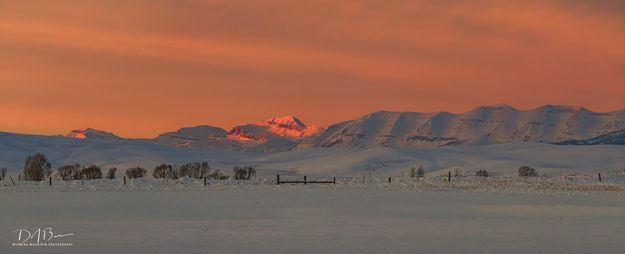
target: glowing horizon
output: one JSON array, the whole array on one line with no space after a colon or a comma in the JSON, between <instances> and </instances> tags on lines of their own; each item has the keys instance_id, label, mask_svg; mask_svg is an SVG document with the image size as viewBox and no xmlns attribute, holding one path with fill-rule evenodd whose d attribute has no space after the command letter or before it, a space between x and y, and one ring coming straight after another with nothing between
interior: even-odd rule
<instances>
[{"instance_id":1,"label":"glowing horizon","mask_svg":"<svg viewBox=\"0 0 625 254\"><path fill-rule=\"evenodd\" d=\"M306 2L255 0L242 2L224 1L67 1L2 1L0 5L0 131L45 134L63 134L73 129L92 127L127 137L150 137L182 127L206 124L226 128L281 115L294 115L309 125L328 125L379 110L431 112L435 111L466 112L477 106L504 103L520 109L536 108L546 104L576 105L602 112L625 109L625 32L625 4L618 1L551 0L509 1L316 1Z\"/></svg>"}]
</instances>

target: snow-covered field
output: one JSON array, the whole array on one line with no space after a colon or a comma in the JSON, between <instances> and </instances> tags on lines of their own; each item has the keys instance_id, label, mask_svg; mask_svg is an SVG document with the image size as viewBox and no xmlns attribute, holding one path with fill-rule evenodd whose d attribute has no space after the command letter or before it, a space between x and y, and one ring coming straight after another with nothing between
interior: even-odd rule
<instances>
[{"instance_id":1,"label":"snow-covered field","mask_svg":"<svg viewBox=\"0 0 625 254\"><path fill-rule=\"evenodd\" d=\"M218 151L168 147L145 141L88 141L63 138L5 134L0 140L0 166L9 167L8 176L16 180L27 156L40 151L49 157L53 167L75 163L99 165L106 172L108 167L119 167L117 180L58 181L48 182L0 181L0 253L485 253L624 253L625 241L625 146L560 146L537 143L517 143L471 147L446 147L427 149L396 149L383 147L364 149L310 148L277 153ZM205 187L202 180L191 179L163 180L150 177L128 180L125 186L121 177L126 167L145 166L151 176L153 166L162 163L178 164L191 161L208 161L212 169L230 174L234 165L255 165L259 175L251 181L210 180ZM65 247L15 247L20 228L33 233L38 228L56 235L74 234L51 239L57 243L72 243ZM301 180L305 174L309 180L337 180L337 184L275 185L276 174L280 174L282 180ZM541 177L524 179L515 176L521 165L534 166ZM418 181L408 178L410 168L424 165L426 178ZM492 176L485 179L474 176L477 169L487 169ZM444 177L457 169L464 175L447 182Z\"/></svg>"},{"instance_id":2,"label":"snow-covered field","mask_svg":"<svg viewBox=\"0 0 625 254\"><path fill-rule=\"evenodd\" d=\"M45 183L18 182L18 187L4 186L13 184L2 181L0 208L0 253L590 253L621 253L625 247L625 193L622 183L597 183L591 179L564 180L551 178L526 179L501 177L486 180L472 177L452 178L451 184L436 176L418 181L394 179L391 184L380 178L369 180L340 178L337 184L308 185L274 184L272 179L258 179L251 181L213 181L206 187L199 181L188 179L170 182L151 179L134 179L125 186L121 181L53 182L52 188ZM12 247L17 237L13 230L22 229L50 228L57 234L75 234L52 240L73 243L71 247Z\"/></svg>"}]
</instances>

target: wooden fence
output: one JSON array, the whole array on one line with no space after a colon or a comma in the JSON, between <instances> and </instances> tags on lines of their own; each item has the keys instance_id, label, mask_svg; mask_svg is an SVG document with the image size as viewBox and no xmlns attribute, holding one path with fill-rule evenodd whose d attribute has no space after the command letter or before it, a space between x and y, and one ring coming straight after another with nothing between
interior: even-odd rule
<instances>
[{"instance_id":1,"label":"wooden fence","mask_svg":"<svg viewBox=\"0 0 625 254\"><path fill-rule=\"evenodd\" d=\"M279 184L336 184L336 176L335 178L334 176L332 181L327 180L323 180L309 181L307 178L307 176L303 176L303 180L289 180L283 181L285 180L280 180L280 176L279 173L276 177L276 183Z\"/></svg>"}]
</instances>

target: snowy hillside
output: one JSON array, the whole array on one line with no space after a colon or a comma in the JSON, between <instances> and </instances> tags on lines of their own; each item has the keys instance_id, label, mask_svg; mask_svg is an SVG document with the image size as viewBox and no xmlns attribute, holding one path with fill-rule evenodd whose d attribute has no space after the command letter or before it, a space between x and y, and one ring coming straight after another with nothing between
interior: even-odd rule
<instances>
[{"instance_id":1,"label":"snowy hillside","mask_svg":"<svg viewBox=\"0 0 625 254\"><path fill-rule=\"evenodd\" d=\"M117 167L122 170L135 166L141 166L150 169L161 163L178 164L193 161L208 161L212 168L228 172L236 165L256 165L260 174L272 175L276 173L295 174L348 176L370 174L387 176L399 175L412 167L423 165L428 173L445 172L459 168L472 175L476 169L485 169L493 173L506 175L515 173L521 165L528 165L537 168L541 174L580 173L611 171L622 171L625 166L625 146L609 145L587 146L563 146L528 142L479 146L456 146L421 149L401 149L384 147L372 148L311 148L272 153L212 150L189 148L182 148L160 145L148 140L123 139L119 140L99 140L77 139L54 136L43 136L0 133L0 167L6 167L13 172L21 171L26 157L37 152L42 152L50 158L54 169L60 166L77 163L85 165L95 164L104 168Z\"/></svg>"},{"instance_id":2,"label":"snowy hillside","mask_svg":"<svg viewBox=\"0 0 625 254\"><path fill-rule=\"evenodd\" d=\"M67 138L58 136L44 136L6 133L0 132L0 167L5 167L12 171L17 171L23 168L26 157L38 152L44 153L50 160L54 169L59 166L77 163L88 165L93 164L103 167L118 167L122 169L135 166L141 166L151 168L160 163L179 163L191 161L209 160L212 165L219 165L244 158L256 156L254 153L244 152L213 151L194 149L186 149L160 145L146 140L130 139L108 140Z\"/></svg>"},{"instance_id":3,"label":"snowy hillside","mask_svg":"<svg viewBox=\"0 0 625 254\"><path fill-rule=\"evenodd\" d=\"M621 130L613 132L607 134L601 135L593 138L581 140L569 140L558 143L558 144L569 145L597 145L602 144L621 145L625 145L625 130Z\"/></svg>"},{"instance_id":4,"label":"snowy hillside","mask_svg":"<svg viewBox=\"0 0 625 254\"><path fill-rule=\"evenodd\" d=\"M582 107L562 106L554 106L550 105L527 111L518 110L506 105L479 107L469 112L458 114L454 114L446 112L430 113L406 112L389 112L383 111L372 113L357 119L333 125L311 143L299 146L338 147L396 147L400 148L421 147L434 147L450 145L478 145L497 144L513 142L536 142L555 143L567 140L581 140L595 137L620 130L625 129L625 111L598 113L590 111Z\"/></svg>"}]
</instances>

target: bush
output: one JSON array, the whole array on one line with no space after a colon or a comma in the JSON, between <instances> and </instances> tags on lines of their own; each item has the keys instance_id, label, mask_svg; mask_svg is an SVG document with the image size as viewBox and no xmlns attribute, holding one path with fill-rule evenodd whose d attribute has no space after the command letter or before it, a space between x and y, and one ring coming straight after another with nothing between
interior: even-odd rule
<instances>
[{"instance_id":1,"label":"bush","mask_svg":"<svg viewBox=\"0 0 625 254\"><path fill-rule=\"evenodd\" d=\"M51 170L51 165L46 156L42 153L38 153L31 156L28 156L26 160L22 178L27 181L41 181L45 178L51 175L52 171Z\"/></svg>"},{"instance_id":2,"label":"bush","mask_svg":"<svg viewBox=\"0 0 625 254\"><path fill-rule=\"evenodd\" d=\"M147 170L141 167L135 167L126 170L126 176L129 178L141 178L145 176L147 172Z\"/></svg>"},{"instance_id":3,"label":"bush","mask_svg":"<svg viewBox=\"0 0 625 254\"><path fill-rule=\"evenodd\" d=\"M489 177L489 173L485 170L479 170L476 172L476 176L481 177Z\"/></svg>"},{"instance_id":4,"label":"bush","mask_svg":"<svg viewBox=\"0 0 625 254\"><path fill-rule=\"evenodd\" d=\"M233 170L234 174L234 178L237 180L248 180L252 177L251 176L256 174L256 170L255 167L250 166L246 166L242 167L235 166Z\"/></svg>"},{"instance_id":5,"label":"bush","mask_svg":"<svg viewBox=\"0 0 625 254\"><path fill-rule=\"evenodd\" d=\"M171 165L165 164L161 164L154 169L153 174L152 174L154 178L164 178L175 179L179 178L177 170L172 167Z\"/></svg>"},{"instance_id":6,"label":"bush","mask_svg":"<svg viewBox=\"0 0 625 254\"><path fill-rule=\"evenodd\" d=\"M535 169L528 166L523 166L519 168L518 171L520 177L537 177L538 175L538 174Z\"/></svg>"},{"instance_id":7,"label":"bush","mask_svg":"<svg viewBox=\"0 0 625 254\"><path fill-rule=\"evenodd\" d=\"M418 166L420 167L417 170L417 174L416 174L418 178L424 178L425 176L425 170L422 166Z\"/></svg>"},{"instance_id":8,"label":"bush","mask_svg":"<svg viewBox=\"0 0 625 254\"><path fill-rule=\"evenodd\" d=\"M70 165L62 166L57 169L58 177L59 175L60 179L65 181L74 180L80 179L81 175L80 168L80 164L73 164L75 165Z\"/></svg>"},{"instance_id":9,"label":"bush","mask_svg":"<svg viewBox=\"0 0 625 254\"><path fill-rule=\"evenodd\" d=\"M425 174L424 169L422 166L419 166L417 170L415 167L412 167L410 173L411 178L416 178L414 177L420 178L424 177Z\"/></svg>"},{"instance_id":10,"label":"bush","mask_svg":"<svg viewBox=\"0 0 625 254\"><path fill-rule=\"evenodd\" d=\"M117 168L114 167L109 169L107 175L106 174L106 179L111 179L111 180L116 178L116 174Z\"/></svg>"},{"instance_id":11,"label":"bush","mask_svg":"<svg viewBox=\"0 0 625 254\"><path fill-rule=\"evenodd\" d=\"M217 170L211 174L207 175L208 178L217 179L227 179L230 177L226 175L223 175L220 170Z\"/></svg>"},{"instance_id":12,"label":"bush","mask_svg":"<svg viewBox=\"0 0 625 254\"><path fill-rule=\"evenodd\" d=\"M100 168L94 165L87 167L82 169L80 175L81 175L81 179L89 180L96 179L102 179L102 173Z\"/></svg>"},{"instance_id":13,"label":"bush","mask_svg":"<svg viewBox=\"0 0 625 254\"><path fill-rule=\"evenodd\" d=\"M194 162L192 163L186 163L179 167L178 172L180 177L184 177L185 176L193 178L200 179L206 176L207 176L210 171L210 166L209 168L208 162Z\"/></svg>"},{"instance_id":14,"label":"bush","mask_svg":"<svg viewBox=\"0 0 625 254\"><path fill-rule=\"evenodd\" d=\"M6 168L1 168L0 171L0 180L4 180L6 178L7 170Z\"/></svg>"}]
</instances>

